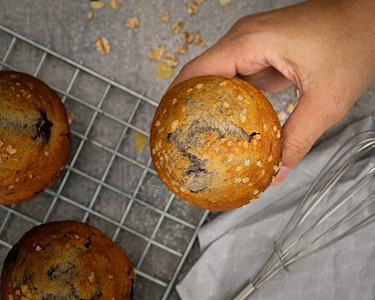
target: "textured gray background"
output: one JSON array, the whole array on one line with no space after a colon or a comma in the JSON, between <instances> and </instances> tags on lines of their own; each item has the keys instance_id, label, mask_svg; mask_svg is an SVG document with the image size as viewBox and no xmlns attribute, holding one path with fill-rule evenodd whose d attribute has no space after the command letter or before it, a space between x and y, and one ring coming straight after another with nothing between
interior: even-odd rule
<instances>
[{"instance_id":1,"label":"textured gray background","mask_svg":"<svg viewBox=\"0 0 375 300\"><path fill-rule=\"evenodd\" d=\"M120 0L122 7L118 10L113 10L108 6L109 0L105 0L105 5L102 9L95 11L92 20L87 19L90 1L76 1L72 0L56 1L37 0L33 1L22 0L12 1L1 0L0 23L44 45L49 46L54 50L103 74L141 93L154 100L158 101L174 77L158 81L156 71L157 63L148 61L147 55L150 48L162 43L170 51L174 52L177 46L182 43L181 34L174 35L169 27L176 21L183 20L185 25L181 32L185 30L198 31L207 42L206 48L196 45L191 45L187 53L178 56L180 61L174 72L174 76L184 64L214 43L230 28L237 19L245 15L262 11L273 9L300 2L295 0L233 0L232 4L226 7L220 7L217 0L207 0L198 7L198 13L194 15L188 15L185 4L191 2L187 0L172 1L168 0L139 0L135 3L131 0ZM369 100L375 88L373 83L371 86L354 106L348 115L338 127L366 115L374 114L375 108ZM296 101L294 90L291 88L276 95L269 95L270 99L277 111L285 109L288 101ZM104 36L112 43L112 50L110 54L105 56L99 55L95 47L95 39L100 36ZM125 22L128 17L137 17L142 24L136 29L126 29ZM168 24L162 23L156 12L169 10L172 18Z\"/></svg>"},{"instance_id":2,"label":"textured gray background","mask_svg":"<svg viewBox=\"0 0 375 300\"><path fill-rule=\"evenodd\" d=\"M177 46L182 44L181 34L175 36L169 28L175 21L182 20L186 23L182 30L198 31L207 42L207 46L190 45L187 53L178 56L180 61L174 72L175 76L183 65L217 41L232 25L237 19L247 14L272 9L299 2L290 0L233 0L232 4L224 8L219 6L217 0L207 0L199 6L197 15L188 15L185 4L191 1L183 0L146 1L140 0L135 3L130 0L119 0L123 6L118 10L113 10L108 6L109 0L102 0L106 4L101 10L95 11L91 20L87 20L87 13L91 11L88 0L81 1L71 0L58 1L36 0L32 1L22 0L8 1L0 0L0 23L71 59L84 65L158 102L173 78L158 81L156 70L157 62L148 60L147 55L150 48L160 44L164 44L168 51L174 52ZM375 106L372 99L375 88L373 83L343 120L325 135L326 137L350 122L361 117L375 114ZM118 124L99 117L100 125L94 128L89 137L98 140L109 147L113 147L121 130ZM68 196L86 205L95 187L75 175L70 177ZM88 158L77 161L77 168L93 176L99 176L103 170L99 169L101 161L96 159L94 149L87 147L82 155ZM183 232L177 233L180 228L166 225L162 228L165 232L156 238L161 242L183 249L187 240ZM73 90L73 93L95 105L101 94L102 87L81 79L82 90ZM67 83L65 73L71 71L56 63L42 75L57 87L66 88ZM82 133L86 127L91 112L77 106L72 102L67 102L68 109L75 112L76 118L73 124L75 131ZM294 89L289 87L286 91L268 96L277 111L285 110L288 103L296 101ZM17 56L12 58L13 65L25 71L34 72L28 67L32 61L37 61L37 55L26 47ZM151 212L140 207L138 212L126 220L140 232L149 230L150 224L144 222L139 216L146 216L149 223L154 220ZM118 205L125 205L114 196L110 200L98 198L97 211L103 210L115 220ZM188 205L178 204L174 209L182 216L192 222L196 221L203 212ZM112 52L102 57L95 48L95 39L100 36L104 36L112 43ZM154 111L146 107L135 121L140 128L147 131ZM111 107L110 98L105 104L105 109L121 118L126 119L131 108L115 106ZM22 214L37 213L34 205L48 200L48 195L42 195L37 200L17 208ZM179 281L199 255L199 250L196 243L180 275ZM130 145L125 143L121 151L143 163L147 161L147 155L139 156ZM126 28L125 23L128 17L138 17L141 23L140 27L133 29ZM122 187L123 183L115 178L132 175L113 172L113 176L108 179L112 185ZM162 23L156 12L169 10L172 18L168 24ZM0 55L10 41L0 39ZM137 179L128 181L124 189L132 190ZM51 219L62 219L66 216L57 210ZM124 245L136 260L137 250ZM19 224L20 233L29 228L31 224L25 225ZM12 236L7 241L14 243L18 237ZM107 140L102 137L110 134L115 138ZM105 233L113 235L113 227ZM0 220L6 215L0 210ZM74 182L81 182L74 190ZM120 239L121 246L127 243ZM1 259L6 254L3 249ZM178 297L173 292L171 298ZM81 214L74 217L80 220ZM151 269L155 266L145 264Z\"/></svg>"}]
</instances>

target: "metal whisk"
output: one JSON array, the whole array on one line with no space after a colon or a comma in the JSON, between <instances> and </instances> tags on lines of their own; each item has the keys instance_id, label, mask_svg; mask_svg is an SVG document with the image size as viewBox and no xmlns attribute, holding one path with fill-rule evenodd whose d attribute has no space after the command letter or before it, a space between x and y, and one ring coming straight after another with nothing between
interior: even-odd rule
<instances>
[{"instance_id":1,"label":"metal whisk","mask_svg":"<svg viewBox=\"0 0 375 300\"><path fill-rule=\"evenodd\" d=\"M273 243L273 248L263 265L231 300L241 300L245 299L261 286L282 270L287 270L289 266L329 246L375 221L375 208L370 206L375 204L375 163L368 162L374 154L375 144L375 131L366 131L352 137L335 153L316 178L299 204L277 240ZM350 182L345 190L336 189L338 182ZM356 168L352 167L356 164Z\"/></svg>"}]
</instances>

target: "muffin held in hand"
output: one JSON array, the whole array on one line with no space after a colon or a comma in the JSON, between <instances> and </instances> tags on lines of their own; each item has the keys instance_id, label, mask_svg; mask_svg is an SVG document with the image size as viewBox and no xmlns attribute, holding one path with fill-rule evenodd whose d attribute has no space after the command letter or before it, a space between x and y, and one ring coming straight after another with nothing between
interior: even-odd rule
<instances>
[{"instance_id":1,"label":"muffin held in hand","mask_svg":"<svg viewBox=\"0 0 375 300\"><path fill-rule=\"evenodd\" d=\"M221 211L237 208L249 203L258 197L272 182L281 166L281 154L282 142L280 122L273 108L265 96L257 89L245 81L230 77L204 76L190 79L175 86L164 95L156 111L152 124L150 136L150 147L152 159L156 172L167 187L179 197L197 206L205 209Z\"/></svg>"},{"instance_id":2,"label":"muffin held in hand","mask_svg":"<svg viewBox=\"0 0 375 300\"><path fill-rule=\"evenodd\" d=\"M132 287L135 276L130 262L127 256L115 243L99 230L87 224L75 221L63 221L48 223L35 227L26 233L10 251L5 259L1 279L1 299L37 299L41 300L52 299L88 299L117 299L126 300L132 298Z\"/></svg>"},{"instance_id":3,"label":"muffin held in hand","mask_svg":"<svg viewBox=\"0 0 375 300\"><path fill-rule=\"evenodd\" d=\"M14 204L30 199L52 184L63 169L68 159L70 150L70 133L66 111L63 104L57 94L44 83L38 79L28 74L11 71L0 71L0 204Z\"/></svg>"}]
</instances>

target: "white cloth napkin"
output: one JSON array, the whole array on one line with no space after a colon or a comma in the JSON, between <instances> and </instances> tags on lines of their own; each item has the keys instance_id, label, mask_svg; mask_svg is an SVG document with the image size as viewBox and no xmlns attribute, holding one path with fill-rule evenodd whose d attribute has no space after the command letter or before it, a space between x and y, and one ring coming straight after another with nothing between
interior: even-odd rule
<instances>
[{"instance_id":1,"label":"white cloth napkin","mask_svg":"<svg viewBox=\"0 0 375 300\"><path fill-rule=\"evenodd\" d=\"M298 202L307 190L310 184L333 154L350 136L365 130L375 130L375 117L368 117L350 125L342 131L314 148L292 171L285 182L277 187L269 187L261 197L249 205L222 214L202 228L198 236L202 253L200 257L184 279L175 287L182 300L213 300L230 299L238 290L261 266L271 250L272 246L294 211ZM288 272L282 271L252 294L248 299L292 299L312 300L321 299L375 299L375 223L347 237L333 245L291 266ZM371 163L375 166L375 157L370 157ZM338 185L337 189L347 188ZM346 182L354 181L351 177ZM361 168L360 164L354 167Z\"/></svg>"}]
</instances>

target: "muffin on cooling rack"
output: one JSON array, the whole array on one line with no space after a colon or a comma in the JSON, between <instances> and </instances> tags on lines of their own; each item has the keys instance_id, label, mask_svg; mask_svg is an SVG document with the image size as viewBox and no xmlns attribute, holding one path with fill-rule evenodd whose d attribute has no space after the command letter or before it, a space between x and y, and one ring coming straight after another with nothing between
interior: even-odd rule
<instances>
[{"instance_id":1,"label":"muffin on cooling rack","mask_svg":"<svg viewBox=\"0 0 375 300\"><path fill-rule=\"evenodd\" d=\"M213 76L203 76L190 79L175 86L164 95L156 111L151 128L150 139L150 147L152 159L156 172L167 187L179 197L201 208L220 211L234 209L249 203L260 196L263 191L268 187L280 168L282 142L280 122L273 108L265 96L253 86L246 82L237 78Z\"/></svg>"},{"instance_id":2,"label":"muffin on cooling rack","mask_svg":"<svg viewBox=\"0 0 375 300\"><path fill-rule=\"evenodd\" d=\"M117 299L132 299L132 288L135 277L133 269L127 256L115 243L99 230L87 224L75 221L62 221L43 224L33 228L25 234L9 252L4 263L1 279L1 299Z\"/></svg>"},{"instance_id":3,"label":"muffin on cooling rack","mask_svg":"<svg viewBox=\"0 0 375 300\"><path fill-rule=\"evenodd\" d=\"M56 93L44 83L33 76L23 73L11 71L0 71L0 204L10 204L22 202L35 196L53 183L64 167L68 159L70 150L70 133L66 111L62 102Z\"/></svg>"}]
</instances>

